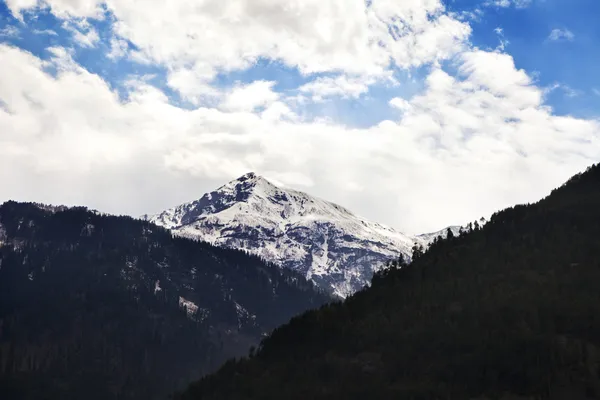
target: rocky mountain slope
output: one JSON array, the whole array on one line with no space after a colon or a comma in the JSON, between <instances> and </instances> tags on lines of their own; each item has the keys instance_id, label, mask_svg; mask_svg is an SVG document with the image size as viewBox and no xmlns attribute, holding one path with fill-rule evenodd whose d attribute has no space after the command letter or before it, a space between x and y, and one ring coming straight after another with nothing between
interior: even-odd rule
<instances>
[{"instance_id":1,"label":"rocky mountain slope","mask_svg":"<svg viewBox=\"0 0 600 400\"><path fill-rule=\"evenodd\" d=\"M371 287L340 303L334 303L294 318L290 323L277 329L247 358L227 363L216 373L192 386L179 398L183 400L372 399L548 399L600 399L600 267L600 166L596 165L568 182L537 203L512 207L493 215L483 228L473 227L459 236L436 242L424 253L416 255L411 264L376 274Z\"/></svg>"},{"instance_id":2,"label":"rocky mountain slope","mask_svg":"<svg viewBox=\"0 0 600 400\"><path fill-rule=\"evenodd\" d=\"M264 178L253 173L249 173L203 196L198 200L183 204L148 218L151 222L169 229L181 236L200 239L219 246L243 249L286 268L298 272L325 290L343 298L369 284L374 271L378 270L385 262L402 254L410 258L414 244L427 244L429 239L408 236L383 225L366 220L338 205L295 190L278 187Z\"/></svg>"},{"instance_id":3,"label":"rocky mountain slope","mask_svg":"<svg viewBox=\"0 0 600 400\"><path fill-rule=\"evenodd\" d=\"M432 244L435 240L439 238L446 239L450 230L453 236L459 236L463 232L468 230L477 229L484 226L487 222L487 218L482 217L473 223L469 223L468 225L464 226L454 225L438 231L428 233L420 234L415 237L416 242L421 245L425 248Z\"/></svg>"},{"instance_id":4,"label":"rocky mountain slope","mask_svg":"<svg viewBox=\"0 0 600 400\"><path fill-rule=\"evenodd\" d=\"M166 229L132 218L103 215L83 208L52 207L34 204L8 202L0 205L0 398L16 400L35 399L119 399L128 400L165 398L178 388L219 366L227 358L244 354L270 331L296 314L331 300L301 276L238 250L221 248L174 236Z\"/></svg>"}]
</instances>

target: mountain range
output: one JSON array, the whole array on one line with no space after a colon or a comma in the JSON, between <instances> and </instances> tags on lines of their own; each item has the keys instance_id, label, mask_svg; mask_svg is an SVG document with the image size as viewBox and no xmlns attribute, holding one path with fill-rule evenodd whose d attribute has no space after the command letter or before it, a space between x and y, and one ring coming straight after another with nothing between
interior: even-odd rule
<instances>
[{"instance_id":1,"label":"mountain range","mask_svg":"<svg viewBox=\"0 0 600 400\"><path fill-rule=\"evenodd\" d=\"M142 219L104 214L84 207L53 206L10 201L0 205L0 397L17 400L58 399L167 399L174 393L177 400L376 399L600 399L600 245L600 165L596 165L574 177L536 204L517 205L465 226L453 226L437 232L411 236L360 217L338 205L295 190L280 187L253 173L247 174L194 201Z\"/></svg>"},{"instance_id":2,"label":"mountain range","mask_svg":"<svg viewBox=\"0 0 600 400\"><path fill-rule=\"evenodd\" d=\"M399 258L392 267L376 272L371 286L346 299L299 315L264 339L258 349L242 359L228 361L218 372L202 379L179 396L179 400L375 399L512 399L529 400L600 399L600 270L600 165L595 165L572 179L537 203L514 206L494 214L483 227L473 226L443 240L435 240L426 251L416 251L410 264Z\"/></svg>"},{"instance_id":3,"label":"mountain range","mask_svg":"<svg viewBox=\"0 0 600 400\"><path fill-rule=\"evenodd\" d=\"M378 271L387 262L401 254L409 261L415 244L426 247L438 236L445 237L447 230L415 236L406 235L391 228L358 216L341 206L293 189L279 187L263 177L251 172L240 177L203 196L197 200L185 203L152 216L143 216L154 223L171 230L175 235L202 240L223 247L242 249L285 268L298 272L324 290L343 299L369 284L374 272ZM460 226L449 227L455 235L459 233Z\"/></svg>"},{"instance_id":4,"label":"mountain range","mask_svg":"<svg viewBox=\"0 0 600 400\"><path fill-rule=\"evenodd\" d=\"M145 221L102 214L83 207L59 207L10 201L0 205L0 398L13 400L68 399L164 399L193 380L213 370L229 358L245 354L273 329L304 310L319 306L332 300L297 273L268 263L243 251L216 247L206 243L173 236L169 231Z\"/></svg>"}]
</instances>

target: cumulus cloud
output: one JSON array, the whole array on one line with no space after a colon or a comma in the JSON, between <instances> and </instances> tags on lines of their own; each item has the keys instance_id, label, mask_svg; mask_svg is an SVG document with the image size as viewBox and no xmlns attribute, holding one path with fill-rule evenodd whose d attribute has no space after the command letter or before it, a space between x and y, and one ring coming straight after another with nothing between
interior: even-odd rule
<instances>
[{"instance_id":1,"label":"cumulus cloud","mask_svg":"<svg viewBox=\"0 0 600 400\"><path fill-rule=\"evenodd\" d=\"M391 105L403 111L396 120L389 120L367 129L353 129L322 121L305 121L284 117L292 111L273 89L273 82L260 81L236 85L224 93L219 108L199 107L189 111L170 104L167 95L143 79L128 81L130 95L126 101L120 100L103 79L77 65L63 48L52 48L52 59L44 61L20 49L0 44L0 57L5 60L0 78L0 98L7 107L0 108L0 198L88 205L105 211L137 215L152 212L198 197L204 192L251 170L293 187L309 188L309 192L342 204L366 216L411 232L434 230L448 224L465 222L515 203L535 200L570 176L600 157L599 124L595 121L555 116L543 102L544 94L507 54L469 49L458 56L459 76L453 76L440 67L433 67L423 92L408 100L394 99ZM57 71L56 76L45 72L49 66Z\"/></svg>"},{"instance_id":2,"label":"cumulus cloud","mask_svg":"<svg viewBox=\"0 0 600 400\"><path fill-rule=\"evenodd\" d=\"M554 41L572 41L575 39L575 35L570 30L566 29L558 29L558 28L552 30L548 37L549 40Z\"/></svg>"},{"instance_id":3,"label":"cumulus cloud","mask_svg":"<svg viewBox=\"0 0 600 400\"><path fill-rule=\"evenodd\" d=\"M412 108L410 102L404 99L396 97L397 98L392 98L389 102L390 105L395 108L401 111L408 111Z\"/></svg>"},{"instance_id":4,"label":"cumulus cloud","mask_svg":"<svg viewBox=\"0 0 600 400\"><path fill-rule=\"evenodd\" d=\"M347 206L368 217L410 232L429 231L470 220L515 203L535 200L600 157L599 121L556 116L543 100L548 90L538 87L529 74L517 68L510 54L473 49L467 41L472 29L465 20L447 12L440 0L375 0L368 4L361 0L326 0L163 1L151 0L142 8L134 2L102 3L96 0L7 0L7 4L14 14L46 6L65 23L81 46L95 46L98 42L86 18L102 18L106 10L114 20L108 58L126 57L137 62L164 67L167 72L165 85L194 107L180 108L145 76L131 76L125 81L126 99L122 99L101 76L89 72L72 59L72 51L59 47L47 49L51 57L45 61L23 50L0 43L0 53L0 198L86 205L108 212L138 215L155 212L193 198L249 171L255 171L285 185L296 187ZM423 90L412 97L397 95L389 101L394 117L365 129L353 129L325 119L310 120L302 116L304 104L336 97L357 98L368 93L373 84L385 82L403 87L391 79L393 68L409 69L430 64ZM218 75L251 67L262 58L277 61L302 73L309 82L292 91L297 97L278 91L275 80L258 80L217 88L213 82ZM453 74L439 61L451 58ZM526 4L521 1L508 1L505 6Z\"/></svg>"},{"instance_id":5,"label":"cumulus cloud","mask_svg":"<svg viewBox=\"0 0 600 400\"><path fill-rule=\"evenodd\" d=\"M110 50L107 54L107 57L113 60L117 60L127 55L128 51L128 42L118 37L113 37L110 41Z\"/></svg>"},{"instance_id":6,"label":"cumulus cloud","mask_svg":"<svg viewBox=\"0 0 600 400\"><path fill-rule=\"evenodd\" d=\"M211 82L217 73L216 69L207 63L197 62L191 67L178 67L170 68L167 78L167 85L179 93L181 97L195 105L202 103L207 100L214 100L222 94L219 91L212 87ZM135 57L137 62L148 63L152 62L142 53L138 52Z\"/></svg>"},{"instance_id":7,"label":"cumulus cloud","mask_svg":"<svg viewBox=\"0 0 600 400\"><path fill-rule=\"evenodd\" d=\"M207 85L216 72L244 69L260 58L277 60L306 74L321 72L343 73L355 76L372 77L388 74L392 62L402 67L414 67L450 57L463 46L470 33L469 24L447 15L441 0L408 0L404 1L380 0L368 3L362 0L244 0L235 2L178 0L168 2L152 0L143 7L134 2L103 2L99 0L43 0L39 4L48 8L57 16L68 19L89 17L100 18L104 9L116 18L114 29L119 36L134 43L140 50L131 57L159 63L167 67L174 75L170 80L174 88L190 99L196 99L206 91ZM39 3L27 0L9 0L7 4L15 16ZM345 85L351 92L356 90L355 85Z\"/></svg>"},{"instance_id":8,"label":"cumulus cloud","mask_svg":"<svg viewBox=\"0 0 600 400\"><path fill-rule=\"evenodd\" d=\"M22 0L5 0L8 7L15 17L21 19L21 12L29 10L47 8L51 8L52 12L59 17L66 18L75 16L80 17L102 18L104 12L101 3L95 0Z\"/></svg>"},{"instance_id":9,"label":"cumulus cloud","mask_svg":"<svg viewBox=\"0 0 600 400\"><path fill-rule=\"evenodd\" d=\"M320 77L310 82L305 84L298 88L300 92L311 95L313 101L322 101L326 98L333 96L347 97L352 98L357 98L361 95L367 93L370 85L374 83L375 79L366 79L359 77L348 77L344 75L334 77Z\"/></svg>"},{"instance_id":10,"label":"cumulus cloud","mask_svg":"<svg viewBox=\"0 0 600 400\"><path fill-rule=\"evenodd\" d=\"M63 29L72 32L74 41L81 47L89 47L87 48L95 47L99 40L99 35L95 28L85 19L74 19L70 20L66 20L62 25Z\"/></svg>"},{"instance_id":11,"label":"cumulus cloud","mask_svg":"<svg viewBox=\"0 0 600 400\"><path fill-rule=\"evenodd\" d=\"M258 108L270 105L279 99L279 94L272 89L276 82L272 81L266 81L260 80L244 85L238 85L229 92L221 105L222 108L229 111L242 111L251 112Z\"/></svg>"}]
</instances>

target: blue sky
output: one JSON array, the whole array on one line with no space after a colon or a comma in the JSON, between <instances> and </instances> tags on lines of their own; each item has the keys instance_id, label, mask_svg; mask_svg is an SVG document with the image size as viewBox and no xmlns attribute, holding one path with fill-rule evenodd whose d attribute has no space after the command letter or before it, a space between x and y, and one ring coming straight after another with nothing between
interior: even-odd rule
<instances>
[{"instance_id":1,"label":"blue sky","mask_svg":"<svg viewBox=\"0 0 600 400\"><path fill-rule=\"evenodd\" d=\"M365 216L409 232L421 232L470 221L515 203L536 200L574 173L600 159L600 25L600 2L593 0L327 0L149 1L143 7L128 1L105 3L101 0L0 0L0 183L0 201L8 198L70 204L86 204L109 212L133 214L151 213L194 198L252 169L275 181L337 202Z\"/></svg>"},{"instance_id":2,"label":"blue sky","mask_svg":"<svg viewBox=\"0 0 600 400\"><path fill-rule=\"evenodd\" d=\"M472 24L473 30L472 41L477 47L496 47L499 40L494 28L499 27L503 30L503 37L510 42L505 50L513 56L516 66L536 75L539 84L545 87L550 87L554 84L562 84L578 93L575 97L559 89L548 96L548 103L560 114L569 114L585 117L598 116L600 98L594 91L600 84L600 76L597 72L597 67L600 63L600 26L597 22L600 15L600 2L592 0L533 0L529 6L521 8L515 7L494 7L486 10L480 22ZM553 29L568 30L574 34L574 39L553 41L548 38ZM471 0L458 0L448 4L451 8L460 11L478 3Z\"/></svg>"}]
</instances>

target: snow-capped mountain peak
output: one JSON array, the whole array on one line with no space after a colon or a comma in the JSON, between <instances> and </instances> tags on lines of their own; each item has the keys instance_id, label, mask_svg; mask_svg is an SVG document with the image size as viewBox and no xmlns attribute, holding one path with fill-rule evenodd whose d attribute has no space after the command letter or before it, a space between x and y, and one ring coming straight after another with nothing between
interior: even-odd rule
<instances>
[{"instance_id":1,"label":"snow-capped mountain peak","mask_svg":"<svg viewBox=\"0 0 600 400\"><path fill-rule=\"evenodd\" d=\"M299 271L322 288L340 296L345 297L368 284L374 271L378 269L388 260L402 254L409 256L415 239L378 223L371 222L352 213L343 207L299 191L278 187L262 176L250 172L191 202L180 205L150 218L152 222L172 230L175 234L201 239L221 246L241 248L282 266Z\"/></svg>"},{"instance_id":2,"label":"snow-capped mountain peak","mask_svg":"<svg viewBox=\"0 0 600 400\"><path fill-rule=\"evenodd\" d=\"M243 249L281 266L299 272L325 290L341 297L345 297L369 284L374 272L378 270L389 260L402 255L410 261L412 248L416 244L426 247L439 236L445 238L449 228L456 237L462 227L454 226L435 232L414 236L406 235L384 225L369 221L336 204L293 189L279 187L260 175L250 172L193 201L182 204L154 216L143 217L171 230L174 234L203 240L219 246ZM478 224L484 224L486 219L481 219Z\"/></svg>"}]
</instances>

